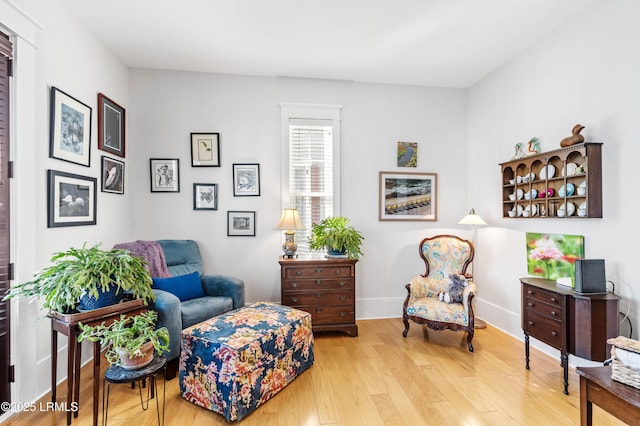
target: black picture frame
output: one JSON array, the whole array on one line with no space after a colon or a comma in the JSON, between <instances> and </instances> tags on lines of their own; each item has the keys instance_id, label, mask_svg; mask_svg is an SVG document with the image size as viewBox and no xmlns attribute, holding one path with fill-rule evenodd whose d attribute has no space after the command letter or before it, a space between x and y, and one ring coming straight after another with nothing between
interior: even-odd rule
<instances>
[{"instance_id":1,"label":"black picture frame","mask_svg":"<svg viewBox=\"0 0 640 426\"><path fill-rule=\"evenodd\" d=\"M260 171L259 164L255 163L235 163L233 166L233 191L234 196L260 196Z\"/></svg>"},{"instance_id":2,"label":"black picture frame","mask_svg":"<svg viewBox=\"0 0 640 426\"><path fill-rule=\"evenodd\" d=\"M220 137L219 133L191 133L191 157L192 167L220 167Z\"/></svg>"},{"instance_id":3,"label":"black picture frame","mask_svg":"<svg viewBox=\"0 0 640 426\"><path fill-rule=\"evenodd\" d=\"M119 160L105 156L101 156L101 191L103 192L119 194L124 194L125 163Z\"/></svg>"},{"instance_id":4,"label":"black picture frame","mask_svg":"<svg viewBox=\"0 0 640 426\"><path fill-rule=\"evenodd\" d=\"M91 142L91 124L92 108L56 87L51 87L50 94L50 142L49 157L85 166L90 168Z\"/></svg>"},{"instance_id":5,"label":"black picture frame","mask_svg":"<svg viewBox=\"0 0 640 426\"><path fill-rule=\"evenodd\" d=\"M150 161L150 186L151 192L180 192L179 159L151 158Z\"/></svg>"},{"instance_id":6,"label":"black picture frame","mask_svg":"<svg viewBox=\"0 0 640 426\"><path fill-rule=\"evenodd\" d=\"M211 183L193 183L193 210L218 210L218 197L217 184Z\"/></svg>"},{"instance_id":7,"label":"black picture frame","mask_svg":"<svg viewBox=\"0 0 640 426\"><path fill-rule=\"evenodd\" d=\"M125 156L125 109L102 93L98 93L98 147L99 149L124 158Z\"/></svg>"},{"instance_id":8,"label":"black picture frame","mask_svg":"<svg viewBox=\"0 0 640 426\"><path fill-rule=\"evenodd\" d=\"M250 236L255 237L256 233L256 211L227 211L227 236Z\"/></svg>"},{"instance_id":9,"label":"black picture frame","mask_svg":"<svg viewBox=\"0 0 640 426\"><path fill-rule=\"evenodd\" d=\"M90 225L96 225L97 199L96 195L97 183L97 178L68 173L55 170L48 170L47 173L48 197L47 195L48 212L47 219L49 228L58 227Z\"/></svg>"}]
</instances>

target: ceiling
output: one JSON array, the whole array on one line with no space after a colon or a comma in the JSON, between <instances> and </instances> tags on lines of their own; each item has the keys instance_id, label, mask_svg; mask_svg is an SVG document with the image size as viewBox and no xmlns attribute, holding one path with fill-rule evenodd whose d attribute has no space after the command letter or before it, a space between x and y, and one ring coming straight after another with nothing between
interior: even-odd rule
<instances>
[{"instance_id":1,"label":"ceiling","mask_svg":"<svg viewBox=\"0 0 640 426\"><path fill-rule=\"evenodd\" d=\"M561 25L572 25L580 11L598 0L269 0L60 0L129 67L268 76L278 76L465 88L472 86L513 57Z\"/></svg>"}]
</instances>

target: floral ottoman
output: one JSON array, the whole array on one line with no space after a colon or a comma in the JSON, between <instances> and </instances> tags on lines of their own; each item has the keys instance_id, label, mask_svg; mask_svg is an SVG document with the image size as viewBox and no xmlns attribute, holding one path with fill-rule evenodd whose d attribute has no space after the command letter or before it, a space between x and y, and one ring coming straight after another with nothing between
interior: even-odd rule
<instances>
[{"instance_id":1,"label":"floral ottoman","mask_svg":"<svg viewBox=\"0 0 640 426\"><path fill-rule=\"evenodd\" d=\"M281 390L314 362L311 315L303 311L273 303L259 302L226 313L195 325L182 331L179 371L179 383L181 394L186 400L223 415L229 421L240 420Z\"/></svg>"}]
</instances>

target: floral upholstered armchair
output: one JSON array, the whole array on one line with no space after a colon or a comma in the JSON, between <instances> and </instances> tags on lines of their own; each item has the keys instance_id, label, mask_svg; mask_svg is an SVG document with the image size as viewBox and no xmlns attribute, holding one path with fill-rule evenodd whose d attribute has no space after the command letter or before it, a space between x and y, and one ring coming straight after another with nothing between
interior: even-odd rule
<instances>
[{"instance_id":1,"label":"floral upholstered armchair","mask_svg":"<svg viewBox=\"0 0 640 426\"><path fill-rule=\"evenodd\" d=\"M473 352L472 340L474 333L474 314L472 302L477 290L475 283L468 281L468 285L464 289L462 303L447 303L439 299L439 293L446 290L450 274L459 274L471 279L466 271L474 256L474 248L472 242L450 235L441 235L423 239L419 245L419 252L426 265L426 273L415 277L405 286L408 292L403 307L403 322L405 326L403 336L406 337L409 330L409 320L426 325L433 330L459 330L467 332L467 343L469 351Z\"/></svg>"}]
</instances>

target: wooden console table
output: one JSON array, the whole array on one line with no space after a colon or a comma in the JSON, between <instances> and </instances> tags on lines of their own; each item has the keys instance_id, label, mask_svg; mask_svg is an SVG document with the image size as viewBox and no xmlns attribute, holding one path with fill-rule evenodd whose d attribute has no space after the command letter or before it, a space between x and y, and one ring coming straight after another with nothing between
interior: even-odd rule
<instances>
[{"instance_id":1,"label":"wooden console table","mask_svg":"<svg viewBox=\"0 0 640 426\"><path fill-rule=\"evenodd\" d=\"M147 310L142 300L133 300L102 308L83 312L68 314L62 314L51 311L48 315L51 320L51 353L52 365L51 374L52 402L56 403L57 363L57 350L58 332L68 336L67 385L67 426L72 423L72 402L76 402L79 408L79 391L81 352L81 343L77 342L78 329L78 323L89 325L96 325L104 322L108 325L122 314L135 315ZM93 373L94 381L93 404L93 425L97 426L100 373L100 342L94 342L94 366ZM78 416L79 410L75 410L74 417Z\"/></svg>"},{"instance_id":2,"label":"wooden console table","mask_svg":"<svg viewBox=\"0 0 640 426\"><path fill-rule=\"evenodd\" d=\"M580 422L582 426L592 425L592 404L595 404L630 425L640 425L640 390L616 381L612 380L611 366L605 367L577 367L576 371L580 377Z\"/></svg>"},{"instance_id":3,"label":"wooden console table","mask_svg":"<svg viewBox=\"0 0 640 426\"><path fill-rule=\"evenodd\" d=\"M526 368L529 369L529 336L533 337L559 350L561 354L561 364L564 374L564 393L568 395L568 354L594 361L605 361L609 356L611 347L606 343L607 339L618 336L618 302L620 297L612 293L600 294L580 294L573 291L571 287L558 285L554 281L540 278L525 277L520 279L522 286L522 326L525 336L525 346Z\"/></svg>"}]
</instances>

